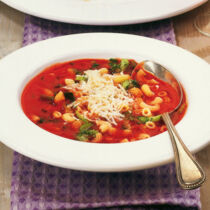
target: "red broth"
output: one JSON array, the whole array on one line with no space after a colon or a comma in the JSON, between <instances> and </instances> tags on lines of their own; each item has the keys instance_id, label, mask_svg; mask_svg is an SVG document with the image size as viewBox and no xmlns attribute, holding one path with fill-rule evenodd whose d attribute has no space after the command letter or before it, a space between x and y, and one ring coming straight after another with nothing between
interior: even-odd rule
<instances>
[{"instance_id":1,"label":"red broth","mask_svg":"<svg viewBox=\"0 0 210 210\"><path fill-rule=\"evenodd\" d=\"M147 138L164 132L166 128L161 118L160 114L164 112L170 112L176 107L179 101L179 96L173 87L157 78L140 67L133 78L131 74L137 64L134 60L120 59L81 59L55 64L45 69L31 80L24 89L21 98L22 108L27 117L37 125L42 128L52 133L66 138L88 142L107 143L115 143L135 141ZM171 115L174 124L178 123L183 117L186 111L187 105L186 97L184 94L184 99L179 109Z\"/></svg>"}]
</instances>

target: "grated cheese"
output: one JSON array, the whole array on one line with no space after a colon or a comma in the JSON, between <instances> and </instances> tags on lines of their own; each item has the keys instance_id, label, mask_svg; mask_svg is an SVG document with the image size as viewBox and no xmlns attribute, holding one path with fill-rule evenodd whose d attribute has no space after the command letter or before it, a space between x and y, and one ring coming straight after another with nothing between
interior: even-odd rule
<instances>
[{"instance_id":1,"label":"grated cheese","mask_svg":"<svg viewBox=\"0 0 210 210\"><path fill-rule=\"evenodd\" d=\"M69 106L73 106L81 104L87 103L88 113L86 110L84 113L86 118L90 118L93 120L91 116L98 116L98 118L94 120L105 119L112 124L117 125L116 120L122 120L124 116L121 112L124 107L130 107L133 100L131 97L120 84L114 85L113 79L114 75L107 74L101 75L99 70L88 70L84 72L87 75L88 79L87 81L80 81L80 83L71 84L65 87L70 90L78 90L82 91L83 96L83 100L79 100L79 98Z\"/></svg>"}]
</instances>

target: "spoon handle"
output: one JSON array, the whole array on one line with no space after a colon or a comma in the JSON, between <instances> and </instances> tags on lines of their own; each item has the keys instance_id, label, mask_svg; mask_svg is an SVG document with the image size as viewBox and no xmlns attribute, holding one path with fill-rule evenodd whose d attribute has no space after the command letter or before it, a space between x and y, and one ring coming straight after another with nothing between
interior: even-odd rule
<instances>
[{"instance_id":1,"label":"spoon handle","mask_svg":"<svg viewBox=\"0 0 210 210\"><path fill-rule=\"evenodd\" d=\"M194 189L200 187L201 185L205 180L205 174L203 170L184 144L174 126L172 122L168 113L165 113L161 115L166 125L172 142L174 153L176 169L176 173L178 181L180 185L183 189Z\"/></svg>"}]
</instances>

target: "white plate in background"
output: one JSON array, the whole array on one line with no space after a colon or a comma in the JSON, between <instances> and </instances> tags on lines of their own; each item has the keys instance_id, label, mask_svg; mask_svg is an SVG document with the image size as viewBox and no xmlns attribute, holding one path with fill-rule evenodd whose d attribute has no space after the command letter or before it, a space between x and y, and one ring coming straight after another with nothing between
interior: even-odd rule
<instances>
[{"instance_id":1,"label":"white plate in background","mask_svg":"<svg viewBox=\"0 0 210 210\"><path fill-rule=\"evenodd\" d=\"M14 8L28 14L47 19L63 22L80 24L93 25L121 25L139 23L147 22L167 18L184 13L193 9L208 1L206 0L1 0L1 1Z\"/></svg>"}]
</instances>

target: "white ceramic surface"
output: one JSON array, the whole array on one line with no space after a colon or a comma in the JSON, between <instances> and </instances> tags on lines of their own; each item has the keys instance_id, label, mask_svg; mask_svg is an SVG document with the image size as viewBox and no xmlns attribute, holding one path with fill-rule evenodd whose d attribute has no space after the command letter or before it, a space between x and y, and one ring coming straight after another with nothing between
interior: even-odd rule
<instances>
[{"instance_id":1,"label":"white ceramic surface","mask_svg":"<svg viewBox=\"0 0 210 210\"><path fill-rule=\"evenodd\" d=\"M208 143L210 139L210 129L208 121L210 118L210 111L209 107L210 101L210 68L209 64L198 57L176 46L157 40L133 35L106 33L90 33L88 34L82 34L65 36L42 41L20 49L4 58L0 62L0 88L1 92L0 115L0 140L5 144L15 150L27 156L37 160L57 166L74 169L92 171L127 171L147 168L167 163L173 159L173 152L170 140L167 132L145 140L128 143L114 144L106 144L88 143L71 140L55 135L44 130L33 123L26 117L21 108L20 99L22 90L28 81L41 70L45 67L53 63L71 60L81 58L109 58L114 57L133 58L137 61L141 61L145 59L150 59L160 63L172 71L175 75L182 83L187 94L189 106L185 116L176 127L188 148L194 152L200 149Z\"/></svg>"},{"instance_id":2,"label":"white ceramic surface","mask_svg":"<svg viewBox=\"0 0 210 210\"><path fill-rule=\"evenodd\" d=\"M157 20L174 16L186 12L195 8L206 2L208 0L0 0L3 2L14 8L26 13L36 16L57 21L80 24L95 25L114 25L129 24L147 22Z\"/></svg>"}]
</instances>

